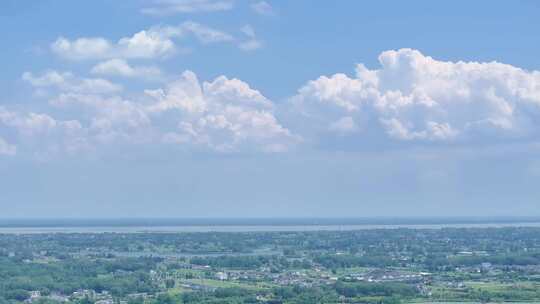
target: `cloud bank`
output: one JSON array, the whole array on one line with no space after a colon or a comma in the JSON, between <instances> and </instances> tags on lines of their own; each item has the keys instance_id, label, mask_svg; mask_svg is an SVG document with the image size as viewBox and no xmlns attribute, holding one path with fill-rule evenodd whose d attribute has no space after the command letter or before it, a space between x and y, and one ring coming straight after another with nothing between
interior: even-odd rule
<instances>
[{"instance_id":1,"label":"cloud bank","mask_svg":"<svg viewBox=\"0 0 540 304\"><path fill-rule=\"evenodd\" d=\"M21 77L48 101L50 112L62 117L71 116L70 120L61 120L50 114L33 112L23 113L0 108L0 129L7 129L15 133L18 143L33 150L36 142L43 146L44 151L67 152L93 151L103 146L124 144L131 145L153 145L160 144L175 145L185 148L203 149L223 153L254 151L271 152L285 152L300 140L280 123L274 113L275 104L242 80L220 76L209 82L200 82L195 73L186 70L179 78L166 84L162 88L147 89L134 100L120 96L120 86L109 81L93 79L79 78L68 72L48 71L38 75L27 72ZM15 154L15 147L2 140L2 154ZM92 72L108 71L110 62L105 65L97 65ZM126 66L119 64L120 69L111 69L117 72Z\"/></svg>"},{"instance_id":2,"label":"cloud bank","mask_svg":"<svg viewBox=\"0 0 540 304\"><path fill-rule=\"evenodd\" d=\"M325 142L337 140L346 143L338 148L380 146L386 149L420 146L496 144L518 142L535 143L540 137L540 72L524 70L511 65L495 62L454 62L437 60L411 48L381 52L379 59L379 68L370 68L358 63L354 77L340 73L308 81L286 102L275 103L242 80L221 75L210 81L200 81L194 72L186 71L179 77L156 87L138 91L104 78L79 77L71 73L50 70L40 74L25 72L21 78L35 90L34 96L47 100L49 110L43 112L0 108L0 155L14 155L22 150L31 150L42 145L53 151L93 151L104 145L126 144L133 145L164 145L226 153L251 151L282 152L306 146L316 147ZM147 66L131 66L124 59L108 59L93 66L90 72L103 77L112 76L134 77L160 72ZM254 37L254 31L248 26L242 30ZM170 37L176 28L163 29ZM213 42L218 36L208 35L206 39Z\"/></svg>"}]
</instances>

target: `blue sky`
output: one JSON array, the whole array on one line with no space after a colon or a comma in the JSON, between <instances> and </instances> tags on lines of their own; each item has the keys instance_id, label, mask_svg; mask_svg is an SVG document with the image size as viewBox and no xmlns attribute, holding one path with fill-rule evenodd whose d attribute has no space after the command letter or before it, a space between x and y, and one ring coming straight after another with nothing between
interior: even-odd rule
<instances>
[{"instance_id":1,"label":"blue sky","mask_svg":"<svg viewBox=\"0 0 540 304\"><path fill-rule=\"evenodd\" d=\"M0 27L3 31L0 82L0 202L3 217L114 217L347 216L536 215L540 169L540 75L539 4L535 1L453 1L445 3L429 1L245 1L233 0L65 1L7 1L0 2Z\"/></svg>"}]
</instances>

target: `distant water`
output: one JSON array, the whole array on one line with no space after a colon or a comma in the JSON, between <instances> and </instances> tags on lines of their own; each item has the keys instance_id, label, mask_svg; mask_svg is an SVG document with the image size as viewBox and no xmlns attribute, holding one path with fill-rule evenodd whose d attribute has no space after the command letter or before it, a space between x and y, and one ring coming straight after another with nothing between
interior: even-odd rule
<instances>
[{"instance_id":1,"label":"distant water","mask_svg":"<svg viewBox=\"0 0 540 304\"><path fill-rule=\"evenodd\" d=\"M75 226L62 226L56 227L52 226L40 227L0 227L0 234L26 234L49 233L169 233L192 232L288 232L317 231L347 231L373 229L395 229L399 228L420 229L464 228L491 228L514 227L540 227L540 222L504 222L502 223L454 223L432 224L373 224L351 225L339 225L335 224L331 225L193 225L171 226L83 226L79 227Z\"/></svg>"}]
</instances>

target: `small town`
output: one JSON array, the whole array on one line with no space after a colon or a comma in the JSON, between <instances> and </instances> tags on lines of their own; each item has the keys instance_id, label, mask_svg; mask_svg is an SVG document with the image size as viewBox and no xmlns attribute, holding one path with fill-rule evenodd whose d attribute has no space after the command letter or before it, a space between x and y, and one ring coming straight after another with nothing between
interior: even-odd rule
<instances>
[{"instance_id":1,"label":"small town","mask_svg":"<svg viewBox=\"0 0 540 304\"><path fill-rule=\"evenodd\" d=\"M163 303L310 303L321 301L328 303L428 303L451 300L455 302L503 302L522 301L533 302L540 299L540 228L449 229L394 229L342 231L218 233L132 233L0 235L0 300L5 302L106 304ZM472 238L483 242L471 243Z\"/></svg>"}]
</instances>

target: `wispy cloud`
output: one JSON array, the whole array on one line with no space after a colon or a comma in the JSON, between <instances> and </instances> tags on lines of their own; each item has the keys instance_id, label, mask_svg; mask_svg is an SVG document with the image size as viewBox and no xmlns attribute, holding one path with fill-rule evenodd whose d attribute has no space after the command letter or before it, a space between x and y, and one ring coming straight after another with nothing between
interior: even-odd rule
<instances>
[{"instance_id":1,"label":"wispy cloud","mask_svg":"<svg viewBox=\"0 0 540 304\"><path fill-rule=\"evenodd\" d=\"M248 25L246 25L241 28L241 31L248 39L239 43L238 47L243 50L246 51L252 51L258 49L260 49L263 45L262 41L257 38L256 35L255 31L252 26Z\"/></svg>"},{"instance_id":2,"label":"wispy cloud","mask_svg":"<svg viewBox=\"0 0 540 304\"><path fill-rule=\"evenodd\" d=\"M268 2L264 1L259 1L251 4L251 9L258 14L263 15L270 16L275 14L274 10L270 4Z\"/></svg>"},{"instance_id":3,"label":"wispy cloud","mask_svg":"<svg viewBox=\"0 0 540 304\"><path fill-rule=\"evenodd\" d=\"M194 35L199 41L203 43L207 43L226 42L233 41L234 39L231 35L225 32L205 26L201 24L194 22L189 21L184 23L180 26L180 30L186 31Z\"/></svg>"},{"instance_id":4,"label":"wispy cloud","mask_svg":"<svg viewBox=\"0 0 540 304\"><path fill-rule=\"evenodd\" d=\"M71 40L60 36L55 42L51 44L51 50L56 54L67 59L74 60L99 59L116 58L155 58L168 56L175 52L175 45L171 40L156 32L143 30L130 37L121 38L118 42L114 43L102 37L84 37Z\"/></svg>"},{"instance_id":5,"label":"wispy cloud","mask_svg":"<svg viewBox=\"0 0 540 304\"><path fill-rule=\"evenodd\" d=\"M96 64L91 70L92 74L112 76L118 76L136 78L154 79L160 76L161 72L159 68L154 66L132 66L128 64L129 63L122 59L112 59Z\"/></svg>"},{"instance_id":6,"label":"wispy cloud","mask_svg":"<svg viewBox=\"0 0 540 304\"><path fill-rule=\"evenodd\" d=\"M169 15L181 13L213 12L218 11L224 11L231 10L234 5L234 1L230 0L154 0L151 5L140 10L143 14L154 15Z\"/></svg>"},{"instance_id":7,"label":"wispy cloud","mask_svg":"<svg viewBox=\"0 0 540 304\"><path fill-rule=\"evenodd\" d=\"M180 48L176 43L180 40L191 36L201 43L206 44L225 42L234 42L237 40L232 35L224 31L191 21L186 21L179 25L173 26L155 26L147 30L143 30L136 33L130 37L124 37L120 39L115 43L103 37L83 37L71 39L60 37L49 46L54 54L69 60L92 60L115 59L148 59L167 58L177 53Z\"/></svg>"},{"instance_id":8,"label":"wispy cloud","mask_svg":"<svg viewBox=\"0 0 540 304\"><path fill-rule=\"evenodd\" d=\"M113 83L105 79L97 78L80 78L68 72L59 72L51 70L37 76L30 72L23 73L22 78L25 81L29 83L36 88L54 88L58 90L79 93L98 93L103 94L120 92L123 88L121 86Z\"/></svg>"},{"instance_id":9,"label":"wispy cloud","mask_svg":"<svg viewBox=\"0 0 540 304\"><path fill-rule=\"evenodd\" d=\"M7 141L0 137L0 155L5 155L12 156L16 154L17 150L16 146L9 144Z\"/></svg>"}]
</instances>

